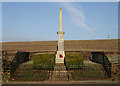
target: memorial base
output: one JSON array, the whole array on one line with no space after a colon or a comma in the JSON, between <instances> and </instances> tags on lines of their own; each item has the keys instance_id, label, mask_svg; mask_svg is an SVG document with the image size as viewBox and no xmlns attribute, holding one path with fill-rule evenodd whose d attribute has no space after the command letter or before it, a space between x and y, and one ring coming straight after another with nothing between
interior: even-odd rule
<instances>
[{"instance_id":1,"label":"memorial base","mask_svg":"<svg viewBox=\"0 0 120 86\"><path fill-rule=\"evenodd\" d=\"M57 51L55 62L56 63L64 63L65 53L64 51Z\"/></svg>"}]
</instances>

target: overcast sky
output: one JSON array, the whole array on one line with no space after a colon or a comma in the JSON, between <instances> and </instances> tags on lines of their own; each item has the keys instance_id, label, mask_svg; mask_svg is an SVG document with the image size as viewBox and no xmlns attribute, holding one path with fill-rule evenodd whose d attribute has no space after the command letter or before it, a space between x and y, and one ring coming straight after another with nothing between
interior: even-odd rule
<instances>
[{"instance_id":1,"label":"overcast sky","mask_svg":"<svg viewBox=\"0 0 120 86\"><path fill-rule=\"evenodd\" d=\"M52 40L56 40L58 39L57 32L59 29L59 9L62 8L63 18L63 31L65 32L64 37L65 40L83 40L102 39L108 39L108 33L111 40L112 39L117 39L118 37L118 3L116 2L90 2L76 2L78 3L72 2L25 2L15 2L17 3L9 2L4 2L2 5L2 41L39 41Z\"/></svg>"}]
</instances>

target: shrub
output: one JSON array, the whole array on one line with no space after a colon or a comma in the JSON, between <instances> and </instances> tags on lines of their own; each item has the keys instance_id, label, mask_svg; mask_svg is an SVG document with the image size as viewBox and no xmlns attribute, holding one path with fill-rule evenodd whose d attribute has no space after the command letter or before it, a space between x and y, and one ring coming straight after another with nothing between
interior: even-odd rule
<instances>
[{"instance_id":1,"label":"shrub","mask_svg":"<svg viewBox=\"0 0 120 86\"><path fill-rule=\"evenodd\" d=\"M55 54L53 53L37 53L39 54L34 54L33 57L33 62L34 68L41 69L51 69L51 65L53 69L54 65L55 65Z\"/></svg>"},{"instance_id":2,"label":"shrub","mask_svg":"<svg viewBox=\"0 0 120 86\"><path fill-rule=\"evenodd\" d=\"M70 69L81 68L83 65L83 55L80 53L66 53L65 56L65 63L67 68L70 67Z\"/></svg>"}]
</instances>

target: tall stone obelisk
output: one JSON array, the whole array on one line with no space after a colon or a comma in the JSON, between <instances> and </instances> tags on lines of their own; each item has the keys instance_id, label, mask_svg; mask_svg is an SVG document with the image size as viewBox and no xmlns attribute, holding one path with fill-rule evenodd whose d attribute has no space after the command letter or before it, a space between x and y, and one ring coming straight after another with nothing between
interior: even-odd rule
<instances>
[{"instance_id":1,"label":"tall stone obelisk","mask_svg":"<svg viewBox=\"0 0 120 86\"><path fill-rule=\"evenodd\" d=\"M56 56L56 63L64 63L65 54L64 49L64 41L63 36L64 32L62 30L62 9L60 7L59 16L59 31L57 32L58 36L58 50Z\"/></svg>"}]
</instances>

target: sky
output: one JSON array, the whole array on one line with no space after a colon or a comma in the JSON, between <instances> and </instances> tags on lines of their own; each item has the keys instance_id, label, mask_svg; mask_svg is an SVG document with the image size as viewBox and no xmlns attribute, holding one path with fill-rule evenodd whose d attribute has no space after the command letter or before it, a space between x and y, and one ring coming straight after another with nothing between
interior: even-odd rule
<instances>
[{"instance_id":1,"label":"sky","mask_svg":"<svg viewBox=\"0 0 120 86\"><path fill-rule=\"evenodd\" d=\"M2 40L3 42L22 41L42 41L57 40L58 38L57 32L59 31L59 9L62 8L63 26L63 31L65 32L64 37L63 35L64 40L84 40L103 39L108 39L108 34L110 39L117 39L118 37L118 3L116 2L3 2L2 5Z\"/></svg>"}]
</instances>

